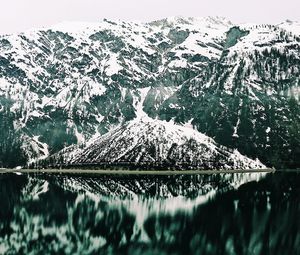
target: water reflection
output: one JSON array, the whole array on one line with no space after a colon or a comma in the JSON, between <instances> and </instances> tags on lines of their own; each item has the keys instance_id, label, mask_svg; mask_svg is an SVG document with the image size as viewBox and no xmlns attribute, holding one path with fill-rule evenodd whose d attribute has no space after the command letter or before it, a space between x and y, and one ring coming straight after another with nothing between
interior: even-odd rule
<instances>
[{"instance_id":1,"label":"water reflection","mask_svg":"<svg viewBox=\"0 0 300 255\"><path fill-rule=\"evenodd\" d=\"M49 175L25 175L19 176L8 174L0 175L0 254L143 254L300 254L300 220L299 187L300 175L296 173L276 173L274 174L240 174L161 176L113 176L89 177Z\"/></svg>"}]
</instances>

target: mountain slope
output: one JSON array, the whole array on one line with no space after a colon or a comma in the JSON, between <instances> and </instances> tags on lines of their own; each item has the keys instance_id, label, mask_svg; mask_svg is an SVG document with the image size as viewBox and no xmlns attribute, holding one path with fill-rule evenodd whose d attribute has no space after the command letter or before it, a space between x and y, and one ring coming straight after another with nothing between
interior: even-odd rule
<instances>
[{"instance_id":1,"label":"mountain slope","mask_svg":"<svg viewBox=\"0 0 300 255\"><path fill-rule=\"evenodd\" d=\"M0 107L3 119L13 115L15 129L22 130L24 147L29 158L44 157L63 148L64 146L84 141L95 135L103 134L121 122L135 118L135 108L133 103L139 99L140 93L139 89L148 87L152 96L147 98L149 114L157 110L160 104L175 91L180 84L188 77L195 76L210 59L217 58L221 53L220 49L215 53L205 57L205 61L199 61L191 59L198 38L193 38L189 47L178 47L182 42L177 40L183 32L188 36L190 32L183 29L200 30L203 26L207 27L206 32L210 30L212 20L202 18L198 25L190 24L184 24L184 28L177 27L175 24L162 30L159 26L155 25L126 22L116 22L105 20L99 23L64 23L45 29L27 31L18 35L4 36L0 38ZM228 28L228 24L221 24L217 30L220 34ZM217 39L217 35L205 40L212 43ZM11 102L10 106L6 108L7 102Z\"/></svg>"},{"instance_id":2,"label":"mountain slope","mask_svg":"<svg viewBox=\"0 0 300 255\"><path fill-rule=\"evenodd\" d=\"M213 138L218 143L233 149L237 148L240 152L253 158L259 157L261 161L269 166L284 167L300 167L300 132L299 80L300 52L299 23L287 21L278 25L234 24L221 17L193 18L173 17L145 24L140 23L104 20L98 23L64 23L45 29L30 30L20 34L0 36L0 112L1 128L7 131L0 134L0 166L9 167L43 158L56 153L67 146L84 144L92 138L103 135L121 124L132 120L139 116L141 107L152 119L171 120L180 125L190 123L198 130ZM14 150L17 156L9 159L4 155L11 155Z\"/></svg>"},{"instance_id":3,"label":"mountain slope","mask_svg":"<svg viewBox=\"0 0 300 255\"><path fill-rule=\"evenodd\" d=\"M225 147L217 144L210 138L198 132L190 127L185 127L167 122L144 117L138 118L121 126L94 140L82 149L74 148L69 148L58 155L55 154L56 162L63 157L65 166L76 165L82 166L101 165L111 163L114 165L124 165L124 167L134 165L137 167L156 168L166 169L168 167L183 169L253 169L264 168L266 167L257 160L255 161L243 156L237 150L229 150Z\"/></svg>"},{"instance_id":4,"label":"mountain slope","mask_svg":"<svg viewBox=\"0 0 300 255\"><path fill-rule=\"evenodd\" d=\"M161 106L158 115L167 120L171 119L182 124L192 119L192 123L200 131L214 138L218 142L232 148L237 148L243 153L249 156L257 156L265 163L279 168L290 167L299 167L300 163L299 137L300 117L299 92L300 62L300 40L298 35L290 33L275 26L254 26L246 25L232 29L227 34L232 42L219 61L211 64L197 76L187 82L171 97ZM236 36L240 39L233 40Z\"/></svg>"}]
</instances>

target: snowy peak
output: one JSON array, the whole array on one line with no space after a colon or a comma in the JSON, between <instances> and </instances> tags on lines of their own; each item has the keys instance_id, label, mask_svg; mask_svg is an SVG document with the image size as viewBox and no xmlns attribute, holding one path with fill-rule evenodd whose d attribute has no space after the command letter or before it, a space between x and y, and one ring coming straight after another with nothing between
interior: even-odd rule
<instances>
[{"instance_id":1,"label":"snowy peak","mask_svg":"<svg viewBox=\"0 0 300 255\"><path fill-rule=\"evenodd\" d=\"M272 48L276 48L279 50L283 50L291 45L298 44L297 40L300 40L297 37L298 33L293 33L290 31L294 29L286 29L285 26L279 26L263 24L264 25L246 24L241 25L233 27L227 32L227 38L236 41L231 45L231 52L237 52L245 54L252 54L256 51L260 51L269 50Z\"/></svg>"},{"instance_id":2,"label":"snowy peak","mask_svg":"<svg viewBox=\"0 0 300 255\"><path fill-rule=\"evenodd\" d=\"M300 36L300 23L297 21L286 20L285 22L279 24L278 27L282 28L296 35Z\"/></svg>"},{"instance_id":3,"label":"snowy peak","mask_svg":"<svg viewBox=\"0 0 300 255\"><path fill-rule=\"evenodd\" d=\"M72 151L67 150L62 154L65 159L66 164L83 166L85 165L104 164L108 162L119 165L126 164L134 164L138 167L157 168L166 168L170 167L180 169L251 169L264 168L265 166L258 161L255 161L243 156L237 150L230 150L225 147L217 145L214 140L199 132L191 128L185 127L169 122L150 119L152 118L144 117L130 122L109 132L103 136L98 138L83 149Z\"/></svg>"},{"instance_id":4,"label":"snowy peak","mask_svg":"<svg viewBox=\"0 0 300 255\"><path fill-rule=\"evenodd\" d=\"M295 32L300 23L289 21L276 26L264 24L258 25L253 24L235 25L221 17L192 18L178 17L172 17L150 23L128 22L104 20L98 23L66 22L47 28L30 30L23 33L0 37L0 119L6 120L0 123L7 132L0 134L0 146L5 143L4 150L10 153L12 144L17 145L26 151L26 157L32 160L56 153L69 145L84 144L92 138L98 137L112 131L121 124L146 117L183 123L189 123L198 130L212 137L219 143L232 148L237 148L246 155L254 157L257 150L266 150L279 137L284 137L277 148L283 147L293 138L288 136L291 130L298 130L294 120L298 119L293 102L287 101L293 98L299 100L299 55L300 37ZM269 122L277 116L286 129L281 135L273 127L268 136L264 136L266 129L272 126ZM268 105L272 105L272 109L279 109L273 117L267 117ZM6 137L15 137L20 143L6 142ZM288 126L284 118L288 113L291 120ZM253 141L258 137L264 141L264 146L260 146L260 141ZM243 152L243 144L249 145L248 150ZM260 126L263 130L259 135L255 132ZM251 137L246 131L251 125ZM265 153L260 153L262 159ZM248 113L252 116L245 117Z\"/></svg>"},{"instance_id":5,"label":"snowy peak","mask_svg":"<svg viewBox=\"0 0 300 255\"><path fill-rule=\"evenodd\" d=\"M232 25L231 21L223 17L217 17L219 16L211 17L213 16L203 17L190 17L176 16L172 16L174 17L170 17L163 19L147 23L153 26L157 26L162 28L167 27L174 27L178 26L187 27L192 27L190 26L199 27L220 26L224 26L228 27Z\"/></svg>"},{"instance_id":6,"label":"snowy peak","mask_svg":"<svg viewBox=\"0 0 300 255\"><path fill-rule=\"evenodd\" d=\"M47 29L55 31L58 31L66 33L72 33L70 34L77 33L87 31L96 31L102 28L104 23L105 22L90 22L92 23L85 22L65 21L60 23L59 23L52 26L48 28Z\"/></svg>"}]
</instances>

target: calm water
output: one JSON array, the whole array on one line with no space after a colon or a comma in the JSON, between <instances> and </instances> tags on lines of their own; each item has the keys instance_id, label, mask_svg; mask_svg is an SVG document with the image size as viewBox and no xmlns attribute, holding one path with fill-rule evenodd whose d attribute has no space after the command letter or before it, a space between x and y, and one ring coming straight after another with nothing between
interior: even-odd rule
<instances>
[{"instance_id":1,"label":"calm water","mask_svg":"<svg viewBox=\"0 0 300 255\"><path fill-rule=\"evenodd\" d=\"M265 174L226 174L204 175L160 176L72 176L34 174L26 175L4 174L0 175L0 254L148 254L259 254L263 255L270 254L291 255L300 253L300 175L296 172Z\"/></svg>"}]
</instances>

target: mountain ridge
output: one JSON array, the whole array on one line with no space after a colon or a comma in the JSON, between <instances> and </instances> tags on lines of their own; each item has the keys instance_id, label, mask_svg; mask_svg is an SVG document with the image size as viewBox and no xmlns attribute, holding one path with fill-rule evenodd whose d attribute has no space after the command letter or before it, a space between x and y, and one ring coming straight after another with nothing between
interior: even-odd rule
<instances>
[{"instance_id":1,"label":"mountain ridge","mask_svg":"<svg viewBox=\"0 0 300 255\"><path fill-rule=\"evenodd\" d=\"M0 138L1 155L0 164L4 166L22 164L40 158L45 158L72 144L83 144L93 137L101 136L121 124L133 120L140 113L137 109L142 109L150 118L171 121L180 124L190 123L200 132L212 137L216 142L232 149L236 148L243 154L253 158L259 157L261 161L269 166L299 166L297 141L299 141L299 35L296 22L277 25L241 25L218 22L212 23L213 18L182 18L168 18L174 23L166 27L130 22L117 22L105 20L100 25L83 31L68 32L65 28L25 32L18 35L0 36L0 116L3 132ZM19 160L7 159L12 151L18 151ZM288 26L288 30L281 27Z\"/></svg>"}]
</instances>

